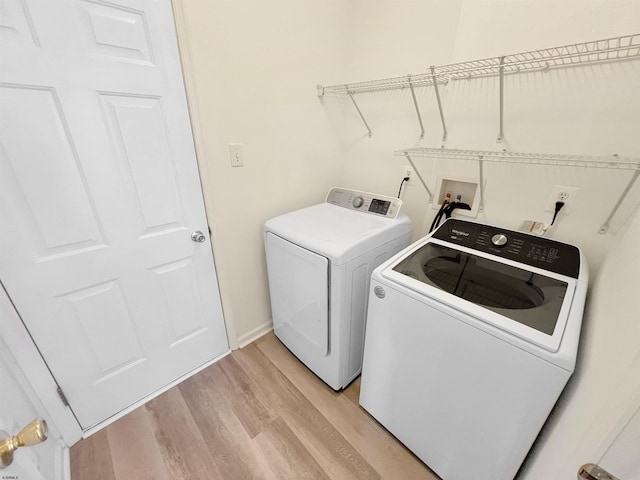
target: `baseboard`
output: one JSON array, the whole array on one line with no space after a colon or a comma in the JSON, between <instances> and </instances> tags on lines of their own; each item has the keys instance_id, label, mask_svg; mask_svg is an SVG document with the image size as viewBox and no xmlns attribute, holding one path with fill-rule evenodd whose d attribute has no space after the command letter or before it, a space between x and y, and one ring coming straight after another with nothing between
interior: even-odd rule
<instances>
[{"instance_id":1,"label":"baseboard","mask_svg":"<svg viewBox=\"0 0 640 480\"><path fill-rule=\"evenodd\" d=\"M272 321L268 321L255 328L249 332L243 335L238 338L238 348L242 348L248 345L273 330L273 325Z\"/></svg>"}]
</instances>

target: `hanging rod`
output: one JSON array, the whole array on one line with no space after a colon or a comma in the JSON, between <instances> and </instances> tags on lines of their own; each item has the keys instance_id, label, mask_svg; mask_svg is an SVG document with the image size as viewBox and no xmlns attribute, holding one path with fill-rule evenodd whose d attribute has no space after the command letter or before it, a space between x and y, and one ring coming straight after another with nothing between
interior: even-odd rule
<instances>
[{"instance_id":1,"label":"hanging rod","mask_svg":"<svg viewBox=\"0 0 640 480\"><path fill-rule=\"evenodd\" d=\"M501 68L504 74L514 74L522 71L545 70L557 67L564 67L632 59L640 57L640 33L628 35L513 54L439 66L435 66L433 72L410 75L410 82L407 76L330 86L318 86L318 94L322 96L329 93L344 94L410 88L409 81L414 87L448 83L451 80L500 75Z\"/></svg>"},{"instance_id":2,"label":"hanging rod","mask_svg":"<svg viewBox=\"0 0 640 480\"><path fill-rule=\"evenodd\" d=\"M416 172L427 192L432 202L433 196L426 183L420 175L411 157L426 157L436 159L447 159L473 161L477 161L479 170L480 210L484 208L484 179L483 165L485 161L503 163L546 165L605 169L632 170L634 173L608 216L597 232L603 234L607 233L612 219L640 176L640 158L628 157L621 157L616 154L609 157L553 154L525 153L501 151L490 151L432 148L412 148L401 150L396 150L393 155L402 156L408 159Z\"/></svg>"}]
</instances>

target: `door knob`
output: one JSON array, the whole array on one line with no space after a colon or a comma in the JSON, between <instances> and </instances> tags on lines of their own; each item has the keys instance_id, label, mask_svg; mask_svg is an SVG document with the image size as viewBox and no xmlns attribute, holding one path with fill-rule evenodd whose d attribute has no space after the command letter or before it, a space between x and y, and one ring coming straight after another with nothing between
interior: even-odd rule
<instances>
[{"instance_id":1,"label":"door knob","mask_svg":"<svg viewBox=\"0 0 640 480\"><path fill-rule=\"evenodd\" d=\"M41 419L35 419L14 436L9 436L6 432L0 431L0 468L8 467L12 463L14 451L21 447L35 445L44 442L47 438L48 428L46 422Z\"/></svg>"},{"instance_id":2,"label":"door knob","mask_svg":"<svg viewBox=\"0 0 640 480\"><path fill-rule=\"evenodd\" d=\"M608 472L596 464L589 463L584 465L579 469L578 474L578 480L618 480L618 478Z\"/></svg>"},{"instance_id":3,"label":"door knob","mask_svg":"<svg viewBox=\"0 0 640 480\"><path fill-rule=\"evenodd\" d=\"M204 242L206 238L202 231L197 230L193 232L192 231L191 237L192 241L199 243L203 243Z\"/></svg>"}]
</instances>

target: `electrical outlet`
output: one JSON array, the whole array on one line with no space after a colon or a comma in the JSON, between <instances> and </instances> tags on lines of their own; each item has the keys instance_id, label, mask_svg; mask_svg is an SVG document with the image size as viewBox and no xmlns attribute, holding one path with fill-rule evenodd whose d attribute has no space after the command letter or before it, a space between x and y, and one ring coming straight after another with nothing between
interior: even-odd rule
<instances>
[{"instance_id":1,"label":"electrical outlet","mask_svg":"<svg viewBox=\"0 0 640 480\"><path fill-rule=\"evenodd\" d=\"M406 185L413 185L414 170L412 166L405 165L403 168L403 178L405 177L409 177L409 179L406 183Z\"/></svg>"},{"instance_id":2,"label":"electrical outlet","mask_svg":"<svg viewBox=\"0 0 640 480\"><path fill-rule=\"evenodd\" d=\"M560 185L555 185L552 190L546 206L545 211L554 212L555 208L556 202L561 201L565 203L560 213L566 215L570 213L573 205L575 203L579 189L576 187L572 187Z\"/></svg>"}]
</instances>

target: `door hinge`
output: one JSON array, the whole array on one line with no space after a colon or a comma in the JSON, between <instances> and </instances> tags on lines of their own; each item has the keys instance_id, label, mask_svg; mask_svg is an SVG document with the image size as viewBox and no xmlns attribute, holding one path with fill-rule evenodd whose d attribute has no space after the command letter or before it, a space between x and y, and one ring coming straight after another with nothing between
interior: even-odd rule
<instances>
[{"instance_id":1,"label":"door hinge","mask_svg":"<svg viewBox=\"0 0 640 480\"><path fill-rule=\"evenodd\" d=\"M208 230L210 237L212 232L212 231L210 226L208 226Z\"/></svg>"},{"instance_id":2,"label":"door hinge","mask_svg":"<svg viewBox=\"0 0 640 480\"><path fill-rule=\"evenodd\" d=\"M589 463L584 465L579 469L578 474L578 480L619 480L618 478L603 469L597 465Z\"/></svg>"},{"instance_id":3,"label":"door hinge","mask_svg":"<svg viewBox=\"0 0 640 480\"><path fill-rule=\"evenodd\" d=\"M63 403L66 407L70 407L70 405L67 398L62 389L58 386L57 391L58 395Z\"/></svg>"}]
</instances>

